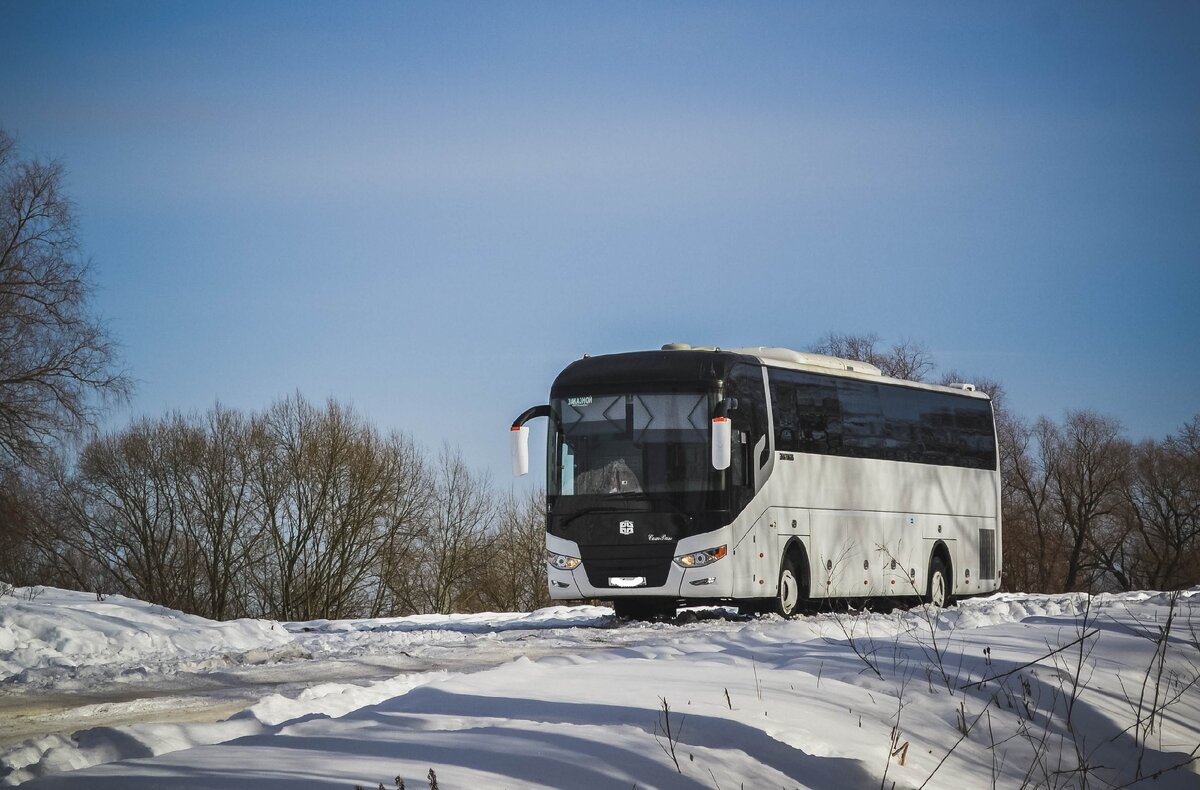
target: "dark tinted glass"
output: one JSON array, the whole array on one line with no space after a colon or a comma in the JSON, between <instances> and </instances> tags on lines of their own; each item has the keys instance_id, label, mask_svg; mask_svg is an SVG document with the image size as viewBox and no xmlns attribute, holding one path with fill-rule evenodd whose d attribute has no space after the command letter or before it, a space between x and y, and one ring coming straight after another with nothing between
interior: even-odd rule
<instances>
[{"instance_id":1,"label":"dark tinted glass","mask_svg":"<svg viewBox=\"0 0 1200 790\"><path fill-rule=\"evenodd\" d=\"M908 387L787 370L769 369L775 428L776 449L782 450L989 469L995 469L995 443L990 402L985 400Z\"/></svg>"},{"instance_id":2,"label":"dark tinted glass","mask_svg":"<svg viewBox=\"0 0 1200 790\"><path fill-rule=\"evenodd\" d=\"M679 392L615 394L552 399L551 408L554 430L550 452L550 496L667 493L708 490L712 484L709 424L712 396L707 393Z\"/></svg>"},{"instance_id":3,"label":"dark tinted glass","mask_svg":"<svg viewBox=\"0 0 1200 790\"><path fill-rule=\"evenodd\" d=\"M732 415L736 429L747 432L747 443L750 448L754 448L767 429L766 396L763 386L761 367L746 365L735 365L731 372L728 390L730 396L736 398L739 404L736 412ZM762 461L758 459L759 466Z\"/></svg>"},{"instance_id":4,"label":"dark tinted glass","mask_svg":"<svg viewBox=\"0 0 1200 790\"><path fill-rule=\"evenodd\" d=\"M887 387L882 403L884 410L884 445L889 459L910 462L924 462L924 448L922 436L922 423L923 391L912 389Z\"/></svg>"},{"instance_id":5,"label":"dark tinted glass","mask_svg":"<svg viewBox=\"0 0 1200 790\"><path fill-rule=\"evenodd\" d=\"M861 457L885 457L885 429L879 385L851 379L838 379L837 384L837 393L841 409L842 444L843 454Z\"/></svg>"},{"instance_id":6,"label":"dark tinted glass","mask_svg":"<svg viewBox=\"0 0 1200 790\"><path fill-rule=\"evenodd\" d=\"M925 462L943 465L956 465L955 398L941 393L927 393L922 391L922 414L920 436Z\"/></svg>"},{"instance_id":7,"label":"dark tinted glass","mask_svg":"<svg viewBox=\"0 0 1200 790\"><path fill-rule=\"evenodd\" d=\"M992 413L990 403L974 399L962 399L956 409L956 428L960 438L960 465L978 468L994 469L996 452Z\"/></svg>"},{"instance_id":8,"label":"dark tinted glass","mask_svg":"<svg viewBox=\"0 0 1200 790\"><path fill-rule=\"evenodd\" d=\"M769 369L769 375L772 391L777 450L834 454L841 449L841 415L835 378L814 375L796 371Z\"/></svg>"}]
</instances>

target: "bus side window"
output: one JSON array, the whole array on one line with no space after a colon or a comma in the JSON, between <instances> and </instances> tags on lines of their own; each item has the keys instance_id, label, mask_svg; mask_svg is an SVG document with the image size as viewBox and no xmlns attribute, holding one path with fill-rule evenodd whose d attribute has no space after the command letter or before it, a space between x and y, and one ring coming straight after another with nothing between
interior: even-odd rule
<instances>
[{"instance_id":1,"label":"bus side window","mask_svg":"<svg viewBox=\"0 0 1200 790\"><path fill-rule=\"evenodd\" d=\"M562 462L562 473L561 494L566 495L573 495L575 492L575 458L573 450L569 444L565 442L561 443Z\"/></svg>"},{"instance_id":2,"label":"bus side window","mask_svg":"<svg viewBox=\"0 0 1200 790\"><path fill-rule=\"evenodd\" d=\"M746 432L742 430L733 430L733 446L731 456L731 469L730 478L734 485L744 487L750 484L751 480L749 459L749 450Z\"/></svg>"},{"instance_id":3,"label":"bus side window","mask_svg":"<svg viewBox=\"0 0 1200 790\"><path fill-rule=\"evenodd\" d=\"M775 433L775 449L779 451L792 451L800 449L798 438L798 421L796 391L796 385L789 371L770 370L769 375Z\"/></svg>"},{"instance_id":4,"label":"bus side window","mask_svg":"<svg viewBox=\"0 0 1200 790\"><path fill-rule=\"evenodd\" d=\"M846 454L857 457L883 457L884 439L884 422L877 385L852 379L841 379L836 383L842 414L842 429Z\"/></svg>"},{"instance_id":5,"label":"bus side window","mask_svg":"<svg viewBox=\"0 0 1200 790\"><path fill-rule=\"evenodd\" d=\"M800 436L798 450L820 454L838 454L841 446L840 409L835 382L825 377L808 376L806 381L799 384L797 390L797 414Z\"/></svg>"},{"instance_id":6,"label":"bus side window","mask_svg":"<svg viewBox=\"0 0 1200 790\"><path fill-rule=\"evenodd\" d=\"M769 374L771 385L772 405L776 436L776 450L828 454L838 454L841 447L841 414L836 381L832 378L799 371L770 369Z\"/></svg>"}]
</instances>

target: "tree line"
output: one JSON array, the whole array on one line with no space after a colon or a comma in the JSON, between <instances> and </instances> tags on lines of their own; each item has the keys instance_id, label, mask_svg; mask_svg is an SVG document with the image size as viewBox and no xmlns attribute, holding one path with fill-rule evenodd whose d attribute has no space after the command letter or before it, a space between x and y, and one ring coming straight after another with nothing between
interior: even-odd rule
<instances>
[{"instance_id":1,"label":"tree line","mask_svg":"<svg viewBox=\"0 0 1200 790\"><path fill-rule=\"evenodd\" d=\"M1070 411L1060 423L1043 417L1033 422L1012 418L1000 423L1006 582L1010 588L1033 590L1178 589L1200 583L1200 414L1165 439L1133 442L1124 436L1119 421L1090 411Z\"/></svg>"},{"instance_id":2,"label":"tree line","mask_svg":"<svg viewBox=\"0 0 1200 790\"><path fill-rule=\"evenodd\" d=\"M470 469L458 452L448 447L431 456L402 433L383 434L363 417L335 400L315 405L297 393L253 414L218 405L203 413L146 418L86 442L73 464L59 463L26 483L21 504L24 530L11 532L0 563L0 575L11 581L120 593L216 619L251 616L285 620L388 616L435 612L528 610L547 604L544 562L543 494L500 494L485 475Z\"/></svg>"}]
</instances>

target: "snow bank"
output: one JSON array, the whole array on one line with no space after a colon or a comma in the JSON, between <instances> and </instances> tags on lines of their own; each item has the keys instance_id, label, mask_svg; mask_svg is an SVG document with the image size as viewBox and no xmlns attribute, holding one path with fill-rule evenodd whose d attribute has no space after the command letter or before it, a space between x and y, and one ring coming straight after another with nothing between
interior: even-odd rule
<instances>
[{"instance_id":1,"label":"snow bank","mask_svg":"<svg viewBox=\"0 0 1200 790\"><path fill-rule=\"evenodd\" d=\"M526 613L513 613L435 614L388 618L335 620L318 620L285 624L288 630L297 633L319 632L326 633L338 633L354 631L387 632L451 631L465 633L489 633L517 630L534 630L604 625L612 620L612 609L607 607L581 606L553 606Z\"/></svg>"},{"instance_id":2,"label":"snow bank","mask_svg":"<svg viewBox=\"0 0 1200 790\"><path fill-rule=\"evenodd\" d=\"M290 633L278 623L259 620L214 621L121 596L109 596L99 599L96 595L44 587L18 588L0 598L0 684L62 689L78 687L90 677L120 675L134 678L149 671L197 671L229 665L284 660L305 655Z\"/></svg>"}]
</instances>

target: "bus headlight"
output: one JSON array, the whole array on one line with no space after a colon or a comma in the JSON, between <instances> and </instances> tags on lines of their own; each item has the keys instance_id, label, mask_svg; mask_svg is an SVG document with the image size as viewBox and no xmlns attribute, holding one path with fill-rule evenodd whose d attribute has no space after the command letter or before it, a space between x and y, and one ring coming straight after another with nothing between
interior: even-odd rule
<instances>
[{"instance_id":1,"label":"bus headlight","mask_svg":"<svg viewBox=\"0 0 1200 790\"><path fill-rule=\"evenodd\" d=\"M710 549L678 556L673 559L679 565L685 568L702 567L710 564L726 556L727 552L727 545L722 546Z\"/></svg>"},{"instance_id":2,"label":"bus headlight","mask_svg":"<svg viewBox=\"0 0 1200 790\"><path fill-rule=\"evenodd\" d=\"M559 570L572 570L578 567L581 563L581 559L579 558L562 555L546 550L546 561L552 567Z\"/></svg>"}]
</instances>

